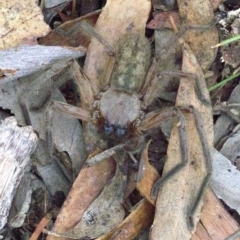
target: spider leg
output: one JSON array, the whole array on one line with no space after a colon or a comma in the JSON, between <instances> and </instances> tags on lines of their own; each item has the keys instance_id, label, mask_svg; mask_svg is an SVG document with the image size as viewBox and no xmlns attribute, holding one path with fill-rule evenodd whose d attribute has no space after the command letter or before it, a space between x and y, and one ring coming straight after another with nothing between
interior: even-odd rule
<instances>
[{"instance_id":1,"label":"spider leg","mask_svg":"<svg viewBox=\"0 0 240 240\"><path fill-rule=\"evenodd\" d=\"M176 114L178 119L180 123L178 127L179 131L180 142L181 148L181 162L179 163L175 166L172 169L162 176L162 178L157 181L153 186L151 193L151 198L154 199L156 198L159 190L162 185L170 178L182 168L187 165L188 161L189 163L188 154L188 149L186 133L186 122L183 115L180 110L176 108Z\"/></svg>"},{"instance_id":2,"label":"spider leg","mask_svg":"<svg viewBox=\"0 0 240 240\"><path fill-rule=\"evenodd\" d=\"M174 77L184 77L191 78L195 79L195 90L200 100L204 105L208 106L212 105L208 99L202 91L203 87L202 86L202 81L201 77L196 74L190 73L186 73L179 71L169 71L159 72L157 71L158 67L158 63L162 55L167 56L172 52L167 50L171 47L178 39L180 43L183 44L183 42L180 37L189 30L204 31L210 30L220 19L217 14L211 21L208 25L189 25L181 27L174 37L171 38L167 45L162 47L162 51L160 51L153 61L153 62L146 77L146 79L141 91L142 96L144 96L142 105L144 109L151 104L158 90L159 86L159 81L162 76L166 75Z\"/></svg>"},{"instance_id":3,"label":"spider leg","mask_svg":"<svg viewBox=\"0 0 240 240\"><path fill-rule=\"evenodd\" d=\"M109 149L108 149L101 153L87 160L87 164L90 166L95 164L103 160L112 156L117 153L117 151L121 150L124 146L126 144L121 144L117 145Z\"/></svg>"},{"instance_id":4,"label":"spider leg","mask_svg":"<svg viewBox=\"0 0 240 240\"><path fill-rule=\"evenodd\" d=\"M115 56L116 53L114 47L106 41L104 37L100 36L102 35L100 34L96 31L94 27L93 27L85 21L81 21L80 24L81 27L90 35L94 37L99 41L107 48L108 52L109 55L111 56Z\"/></svg>"},{"instance_id":5,"label":"spider leg","mask_svg":"<svg viewBox=\"0 0 240 240\"><path fill-rule=\"evenodd\" d=\"M27 125L31 125L30 117L28 111L38 111L42 109L46 108L49 103L49 99L50 99L53 92L57 89L69 79L67 76L68 74L68 70L69 66L73 63L73 59L66 62L60 61L54 65L44 73L44 78L42 75L32 82L24 91L19 97L19 101L23 116Z\"/></svg>"},{"instance_id":6,"label":"spider leg","mask_svg":"<svg viewBox=\"0 0 240 240\"><path fill-rule=\"evenodd\" d=\"M227 116L233 120L234 120L234 122L238 124L240 123L239 110L240 105L239 103L235 103L221 102L223 103L219 103L215 104L214 108L213 109L213 114L217 115L221 113L223 113L227 115Z\"/></svg>"},{"instance_id":7,"label":"spider leg","mask_svg":"<svg viewBox=\"0 0 240 240\"><path fill-rule=\"evenodd\" d=\"M95 29L95 28L90 25L87 21L83 20L74 25L74 27L73 27L67 31L64 31L61 27L61 26L55 29L57 33L63 36L69 37L67 36L71 35L75 30L79 31L79 28L82 28L86 34L92 37L94 37L106 47L110 56L115 56L115 52L116 54L114 47L106 41L104 37L101 36Z\"/></svg>"},{"instance_id":8,"label":"spider leg","mask_svg":"<svg viewBox=\"0 0 240 240\"><path fill-rule=\"evenodd\" d=\"M211 103L209 99L207 98L202 90L203 89L205 89L202 86L202 79L196 74L192 73L188 73L180 71L164 71L159 73L150 81L148 79L148 83L150 82L150 85L146 91L145 89L146 92L143 99L143 107L145 108L150 105L155 97L156 93L158 90L159 81L163 76L167 75L171 77L182 77L191 78L195 80L195 91L200 101L206 106L211 106Z\"/></svg>"},{"instance_id":9,"label":"spider leg","mask_svg":"<svg viewBox=\"0 0 240 240\"><path fill-rule=\"evenodd\" d=\"M73 78L78 85L81 96L81 101L84 108L90 110L95 98L94 98L98 93L97 87L86 77L78 64L75 60L70 60L65 63L59 61L59 65L64 65L63 69L56 66L58 63L51 69L46 72L46 78L41 77L41 79L38 78L30 84L24 92L19 98L19 102L27 125L31 125L31 123L28 111L38 111L47 107L51 98L52 93L58 89L62 85L70 79ZM26 98L28 98L28 102L31 102L28 107L26 103Z\"/></svg>"},{"instance_id":10,"label":"spider leg","mask_svg":"<svg viewBox=\"0 0 240 240\"><path fill-rule=\"evenodd\" d=\"M91 118L91 116L89 112L81 108L75 107L66 103L55 101L54 101L50 103L46 110L45 116L46 126L46 144L48 151L49 157L52 157L53 155L53 145L52 130L53 114L55 111L60 112L74 118L80 119L84 121L89 121Z\"/></svg>"},{"instance_id":11,"label":"spider leg","mask_svg":"<svg viewBox=\"0 0 240 240\"><path fill-rule=\"evenodd\" d=\"M205 95L202 89L205 89L202 86L201 82L202 82L200 78L197 74L184 72L180 71L164 71L160 73L159 72L158 77L160 77L166 75L174 77L182 77L191 78L195 79L195 91L200 101L206 106L211 106L211 102L210 101Z\"/></svg>"},{"instance_id":12,"label":"spider leg","mask_svg":"<svg viewBox=\"0 0 240 240\"><path fill-rule=\"evenodd\" d=\"M171 46L183 36L187 31L192 30L201 31L205 31L209 30L213 27L221 20L221 16L218 14L216 14L213 18L209 24L203 25L188 25L180 26L182 27L178 30L175 25L173 22L173 29L175 30L176 34L168 43L167 46L163 47L162 51L157 55L160 56L163 54L167 56L168 56L168 50L169 46ZM160 57L156 58L159 59L159 58Z\"/></svg>"},{"instance_id":13,"label":"spider leg","mask_svg":"<svg viewBox=\"0 0 240 240\"><path fill-rule=\"evenodd\" d=\"M203 153L205 160L206 167L207 171L205 178L203 180L199 189L195 200L190 208L190 210L188 212L188 221L187 221L189 230L190 229L193 229L194 225L193 219L193 215L194 215L198 206L208 185L209 181L211 177L212 169L212 162L210 150L205 134L203 130L203 125L200 114L198 112L194 107L190 107L195 119L196 126L200 139L202 145Z\"/></svg>"},{"instance_id":14,"label":"spider leg","mask_svg":"<svg viewBox=\"0 0 240 240\"><path fill-rule=\"evenodd\" d=\"M202 182L195 199L187 213L187 223L189 229L193 229L194 225L193 221L193 217L199 204L202 197L210 179L212 170L211 157L210 149L203 130L203 126L200 114L193 108L195 107L189 106L185 107L181 106L182 107L171 108L153 113L147 118L142 121L140 128L143 131L156 126L160 124L159 123L164 121L176 115L181 124L178 125L179 131L180 142L181 154L181 162L179 163L168 172L160 179L155 183L152 189L151 196L152 198L156 198L160 187L169 179L174 175L181 169L189 163L188 150L188 146L186 132L186 124L185 119L182 113L189 113L189 112L193 114L197 131L200 138L201 143L207 171L207 173Z\"/></svg>"},{"instance_id":15,"label":"spider leg","mask_svg":"<svg viewBox=\"0 0 240 240\"><path fill-rule=\"evenodd\" d=\"M72 117L81 119L84 121L89 121L91 117L90 113L91 113L93 104L95 97L98 93L97 87L86 77L78 64L75 60L70 60L66 62L61 62L57 65L56 63L47 73L45 78L37 79L29 85L25 92L21 95L19 99L20 105L22 109L25 120L27 124L31 125L30 112L33 111L44 111L45 116L46 124L45 134L43 138L45 140L48 151L50 159L53 155L53 143L52 130L53 112L56 111L72 116ZM52 101L54 102L49 103L52 98L52 93L60 87L64 83L70 79L74 79L77 84L78 84L81 97L81 101L83 108L78 108L62 102Z\"/></svg>"},{"instance_id":16,"label":"spider leg","mask_svg":"<svg viewBox=\"0 0 240 240\"><path fill-rule=\"evenodd\" d=\"M91 111L92 109L93 104L95 100L95 98L98 94L99 92L98 88L85 74L79 65L75 60L72 65L71 65L69 69L72 76L76 83L77 83L81 98L81 104L82 108L87 109L85 110Z\"/></svg>"}]
</instances>

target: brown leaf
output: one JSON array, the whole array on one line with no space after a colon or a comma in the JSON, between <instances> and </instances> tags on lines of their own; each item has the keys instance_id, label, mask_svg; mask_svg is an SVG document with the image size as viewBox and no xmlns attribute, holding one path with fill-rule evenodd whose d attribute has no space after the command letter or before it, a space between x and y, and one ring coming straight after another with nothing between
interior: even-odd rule
<instances>
[{"instance_id":1,"label":"brown leaf","mask_svg":"<svg viewBox=\"0 0 240 240\"><path fill-rule=\"evenodd\" d=\"M124 239L128 240L133 239L146 227L150 224L151 224L153 218L154 212L154 207L145 199L143 199L138 205L134 211L132 211L130 215L126 218L124 220L120 225L111 232L101 237L97 238L97 240L120 239Z\"/></svg>"},{"instance_id":2,"label":"brown leaf","mask_svg":"<svg viewBox=\"0 0 240 240\"><path fill-rule=\"evenodd\" d=\"M42 218L41 222L40 222L35 230L31 236L32 237L28 240L37 240L43 230L50 221L52 217L50 214L48 214L43 218Z\"/></svg>"},{"instance_id":3,"label":"brown leaf","mask_svg":"<svg viewBox=\"0 0 240 240\"><path fill-rule=\"evenodd\" d=\"M59 214L55 223L53 231L60 234L68 231L72 228L79 222L83 215L85 211L94 199L99 195L103 188L112 177L115 169L115 164L113 160L108 159L97 164L90 167L84 167L81 171L74 183L72 188L61 210L60 214ZM56 240L59 238L51 236L48 236L48 240Z\"/></svg>"},{"instance_id":4,"label":"brown leaf","mask_svg":"<svg viewBox=\"0 0 240 240\"><path fill-rule=\"evenodd\" d=\"M143 197L144 196L151 204L155 205L155 201L150 197L151 190L153 186L153 185L159 178L160 177L157 171L148 161L148 149L150 142L149 142L145 148L142 154L141 158L141 162L139 168L138 177L137 188Z\"/></svg>"},{"instance_id":5,"label":"brown leaf","mask_svg":"<svg viewBox=\"0 0 240 240\"><path fill-rule=\"evenodd\" d=\"M98 197L88 208L85 212L80 222L70 231L64 234L71 236L74 236L78 238L82 238L86 237L95 238L110 231L120 223L123 219L125 215L125 212L122 205L123 199L124 188L125 186L123 178L123 173L118 163L115 175L111 180L106 186Z\"/></svg>"},{"instance_id":6,"label":"brown leaf","mask_svg":"<svg viewBox=\"0 0 240 240\"><path fill-rule=\"evenodd\" d=\"M197 227L196 231L192 237L191 240L212 240L212 238L210 237L208 233L204 227L201 222L199 222Z\"/></svg>"},{"instance_id":7,"label":"brown leaf","mask_svg":"<svg viewBox=\"0 0 240 240\"><path fill-rule=\"evenodd\" d=\"M209 30L189 30L185 33L184 37L185 41L189 44L201 67L203 71L207 70L215 58L217 50L210 47L218 43L218 32L216 28L217 27L213 27ZM210 1L206 0L202 1L188 1L186 5L186 0L178 0L179 12L181 17L185 22L183 23L189 26L194 25L208 25L212 20L214 15L212 5L211 7Z\"/></svg>"},{"instance_id":8,"label":"brown leaf","mask_svg":"<svg viewBox=\"0 0 240 240\"><path fill-rule=\"evenodd\" d=\"M180 26L181 22L179 13L176 11L171 11L167 12L160 12L155 15L151 21L147 24L147 28L156 30L159 29L168 28L172 29L172 25L170 21L169 20L169 16L171 16L174 20L175 24L178 26Z\"/></svg>"},{"instance_id":9,"label":"brown leaf","mask_svg":"<svg viewBox=\"0 0 240 240\"><path fill-rule=\"evenodd\" d=\"M100 12L101 11L98 11L94 12L70 21L68 21L58 27L45 36L37 40L40 45L50 46L54 46L75 47L81 46L88 47L91 38L84 33L84 31L80 28L79 24L82 20L86 20L90 25L94 26L99 16Z\"/></svg>"}]
</instances>

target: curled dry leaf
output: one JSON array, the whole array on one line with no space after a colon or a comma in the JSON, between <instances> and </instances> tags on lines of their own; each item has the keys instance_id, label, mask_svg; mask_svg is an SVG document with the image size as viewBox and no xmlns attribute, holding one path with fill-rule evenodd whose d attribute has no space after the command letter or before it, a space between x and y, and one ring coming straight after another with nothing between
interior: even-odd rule
<instances>
[{"instance_id":1,"label":"curled dry leaf","mask_svg":"<svg viewBox=\"0 0 240 240\"><path fill-rule=\"evenodd\" d=\"M84 167L81 171L74 183L70 192L62 208L60 213L57 218L55 225L52 231L57 233L62 234L68 231L74 227L82 218L84 213L94 199L99 195L103 188L113 176L115 169L115 165L113 160L108 159L97 164L90 167ZM49 235L47 239L50 240L58 240L58 238L53 236ZM64 239L69 239L67 238L61 238Z\"/></svg>"},{"instance_id":2,"label":"curled dry leaf","mask_svg":"<svg viewBox=\"0 0 240 240\"><path fill-rule=\"evenodd\" d=\"M141 231L152 223L152 221L154 213L154 207L145 199L143 199L128 216L124 220L120 225L111 232L101 237L97 238L97 240L120 239L126 239L126 240L130 239L134 239Z\"/></svg>"},{"instance_id":3,"label":"curled dry leaf","mask_svg":"<svg viewBox=\"0 0 240 240\"><path fill-rule=\"evenodd\" d=\"M9 82L18 78L21 78L28 75L33 74L40 71L46 70L52 65L58 63L62 59L76 58L84 56L87 50L83 47L69 48L54 46L46 46L34 45L35 46L24 45L18 46L20 47L8 49L0 52L0 57L2 60L0 63L0 68L2 72L2 76L0 78L1 83Z\"/></svg>"},{"instance_id":4,"label":"curled dry leaf","mask_svg":"<svg viewBox=\"0 0 240 240\"><path fill-rule=\"evenodd\" d=\"M86 210L82 218L78 224L70 231L65 233L64 235L71 237L71 236L79 238L89 237L90 238L95 238L105 233L110 231L120 223L123 219L125 215L124 209L122 205L123 200L123 196L125 185L123 173L118 163L117 165L116 172L114 177L111 180L105 187L101 193L94 201Z\"/></svg>"},{"instance_id":5,"label":"curled dry leaf","mask_svg":"<svg viewBox=\"0 0 240 240\"><path fill-rule=\"evenodd\" d=\"M150 142L149 142L145 148L141 156L141 158L139 168L137 182L137 188L143 197L144 196L151 204L155 205L155 201L150 196L153 185L159 178L160 177L158 172L157 171L148 161L148 149Z\"/></svg>"}]
</instances>

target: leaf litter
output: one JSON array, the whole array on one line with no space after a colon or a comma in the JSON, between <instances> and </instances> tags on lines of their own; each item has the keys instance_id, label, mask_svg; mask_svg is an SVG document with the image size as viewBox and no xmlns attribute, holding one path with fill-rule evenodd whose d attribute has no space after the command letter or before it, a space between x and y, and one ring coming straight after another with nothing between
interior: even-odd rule
<instances>
[{"instance_id":1,"label":"leaf litter","mask_svg":"<svg viewBox=\"0 0 240 240\"><path fill-rule=\"evenodd\" d=\"M201 178L206 174L204 166L200 167L203 162L201 158L202 154L199 149L195 148L200 146L194 141L199 141L196 131L196 127L191 115L190 113L186 117L188 136L190 139L191 157L197 166L195 171L194 165L185 169L186 173L181 172L176 175L176 183L171 178L161 189L157 203L156 213L151 235L151 239L176 239L180 238L189 239L209 239L223 239L233 232L237 230L236 223L226 216L226 212L223 208L221 214L223 221L218 223L221 226L226 225L227 231L220 231L216 234L216 227L213 223L215 218L211 220L210 216L217 212L216 207L221 203L212 195L206 194L208 200L204 199L204 205L201 220L194 235L187 229L185 220L186 208L189 204L190 199L194 197ZM100 163L103 168L98 165L90 167L84 167L77 178L56 222L52 231L60 233L65 233L73 227L73 231L81 231L73 225L80 226L82 216L86 216L86 209L91 209L97 204L105 201L102 198L108 186L116 179L116 185L123 181L117 180L118 168L112 159L109 159ZM132 211L121 224L123 216L122 210L120 215L116 217L118 223L111 225L106 224L106 229L111 229L119 223L120 225L108 235L98 238L101 239L109 239L114 236L116 238L121 237L125 231L125 239L134 239L144 227L151 224L153 217L153 206L155 203L151 200L149 195L152 184L158 176L148 163L148 148L145 148L141 160L145 170L152 173L148 175L143 174L146 179L139 177L140 181L136 184L139 191L145 198ZM144 31L146 20L148 16L149 4L144 1L142 4L123 5L121 10L117 3L108 1L100 16L95 27L108 42L114 46L117 40L124 32L127 27L133 27ZM98 85L109 77L114 63L114 58L110 57L101 53L105 52L104 46L95 39L93 39L89 48L84 70L87 76ZM22 109L18 101L25 90L29 91L27 86L31 83L36 76L40 76L38 81L43 83L45 76L45 70L40 70L37 75L29 76L20 81L21 85L14 81L1 85L2 93L1 107L8 109L16 115L19 122L24 125L26 120L22 115ZM204 106L196 100L194 86L189 79L181 79L177 101L177 105L194 105L196 109L200 112L204 123L205 132L210 145L213 137L211 109ZM236 197L236 204L231 204L229 200L229 191L235 191L234 183L232 188L228 188L228 184L222 185L226 178L232 179L228 181L236 180L237 171L230 164L227 169L233 169L221 175L221 181L218 177L222 168L226 169L224 162L220 168L216 166L215 152L213 155L213 175L210 185L218 196L222 198L230 206L236 209L238 199ZM216 32L211 34L212 38L204 37L203 33L196 33L192 34L194 46L193 47L196 51L197 60L202 64L201 68L206 71L210 63L213 59L215 55L215 50L209 50L209 46L215 45L209 41L217 42L216 30L212 30ZM74 150L79 146L84 146L77 140L64 140L65 136L59 138L61 129L65 129L65 123L58 123L62 116L56 114L56 126L53 131L55 136L54 141L59 151L67 151L70 156L71 160L75 158L75 165L79 169L83 163L77 163L77 157L84 151ZM43 119L45 108L38 112L31 111L31 104L35 104L34 97L43 94L47 95L47 87L36 87L35 94L29 96L25 94L27 101L27 109L30 114L30 120L37 132L39 132L42 139L45 140L44 134L44 125L43 120L38 121L38 118ZM177 155L180 153L176 129L174 128L169 141L168 154L168 159L165 168L171 169L182 157ZM196 63L193 53L185 46L183 65L183 71L196 73L203 78L200 68ZM211 14L211 8L207 2L206 8L198 7L194 1L191 10L200 8L206 17L202 24L208 23L211 17L205 15L207 10ZM188 15L191 11L184 8L179 0L180 13L181 17L188 19ZM122 209L122 199L114 197L110 199L117 204L118 209ZM70 138L77 135L74 128L61 133L63 135L70 131ZM69 147L63 145L68 142L74 142L73 152L69 151ZM70 122L70 118L66 118L66 122L80 129L77 121L74 123ZM237 150L232 157L230 149L230 156L235 162L238 155ZM158 37L159 33L155 33L155 40L157 45L159 40L164 37ZM54 95L56 91L50 93L51 97L49 101L57 99ZM174 94L170 97L165 93L167 100L174 101ZM79 209L79 203L86 197L85 204ZM119 21L110 21L110 19L115 19L116 15L115 10L119 16ZM166 89L169 84L170 79L166 81L162 87ZM217 190L223 186L224 193L217 193ZM93 211L89 211L88 219L92 220L95 217L89 213ZM66 194L70 186L68 182L64 191ZM42 157L46 149L38 150ZM56 70L57 64L47 69ZM60 101L64 101L59 91L58 96ZM107 56L99 62L98 56ZM166 69L163 62L159 69ZM48 236L48 239L59 239L52 236ZM156 45L156 51L162 48ZM91 187L96 185L99 183L95 190ZM76 36L74 44L78 45ZM66 64L63 60L62 65L59 69ZM225 145L225 149L233 147ZM75 202L72 206L68 206L71 202ZM170 132L163 128L164 133ZM44 173L45 169L42 173L43 179L45 178ZM45 185L51 185L51 179L50 181ZM208 204L211 208L206 211ZM215 203L211 206L207 202ZM143 222L136 222L139 218ZM80 159L85 158L84 153ZM233 135L233 143L236 136ZM146 199L150 199L150 205ZM194 23L189 19L190 24ZM144 19L142 10L146 18ZM49 87L54 86L50 83ZM104 210L101 214L105 215ZM203 85L204 90L207 87ZM215 129L215 135L218 130ZM37 170L41 172L40 167ZM54 192L54 186L51 191ZM169 65L169 69L173 68ZM231 125L227 122L227 126ZM228 128L224 127L228 132ZM45 161L47 164L47 156ZM194 174L190 172L194 170ZM123 179L122 175L119 179ZM122 188L118 188L119 192ZM232 195L236 195L236 191ZM66 178L63 174L63 179ZM201 24L198 22L194 24ZM54 34L52 38L54 41ZM176 67L179 69L180 65ZM61 139L62 141L56 142Z\"/></svg>"}]
</instances>

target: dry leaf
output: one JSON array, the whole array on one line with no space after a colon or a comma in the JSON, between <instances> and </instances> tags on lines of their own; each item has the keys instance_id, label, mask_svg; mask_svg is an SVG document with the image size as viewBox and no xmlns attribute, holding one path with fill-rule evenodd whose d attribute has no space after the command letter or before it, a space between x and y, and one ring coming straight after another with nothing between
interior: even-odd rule
<instances>
[{"instance_id":1,"label":"dry leaf","mask_svg":"<svg viewBox=\"0 0 240 240\"><path fill-rule=\"evenodd\" d=\"M190 163L165 183L159 192L156 207L155 219L152 228L151 239L190 239L192 234L187 227L187 215L188 209L192 206L193 202L196 197L202 181L206 174L204 158L202 148L200 148L201 144L192 113L187 115L185 115L186 123L186 129ZM204 105L199 101L196 94L193 80L185 78L182 78L179 88L176 106L193 105L195 109L199 112L202 119L204 128L203 130L209 144L210 149L212 148L213 136L213 125L211 108ZM181 151L179 143L178 127L175 125L172 131L168 149L168 159L165 165L164 172L168 171L181 161ZM183 72L189 72L197 74L200 78L203 86L205 85L204 78L201 69L189 48L184 44L183 51ZM202 89L206 97L209 96L206 87ZM195 217L199 216L200 209L199 207ZM196 224L196 217L194 220Z\"/></svg>"},{"instance_id":2,"label":"dry leaf","mask_svg":"<svg viewBox=\"0 0 240 240\"><path fill-rule=\"evenodd\" d=\"M12 228L19 228L23 225L29 210L31 203L33 190L31 186L32 182L32 180L29 173L25 173L22 178L15 195L13 200L8 219L8 225Z\"/></svg>"},{"instance_id":3,"label":"dry leaf","mask_svg":"<svg viewBox=\"0 0 240 240\"><path fill-rule=\"evenodd\" d=\"M97 240L120 239L127 239L125 240L133 239L146 227L150 225L152 222L153 217L154 213L154 207L145 199L144 199L138 203L134 210L130 213L118 227L108 234L105 235L101 237L97 238Z\"/></svg>"},{"instance_id":4,"label":"dry leaf","mask_svg":"<svg viewBox=\"0 0 240 240\"><path fill-rule=\"evenodd\" d=\"M125 215L125 211L122 205L123 200L123 196L125 185L123 178L123 173L118 163L117 166L115 176L111 180L105 187L101 193L91 204L86 210L80 222L73 228L68 232L63 234L70 237L73 236L79 238L95 238L110 231L120 223L123 219Z\"/></svg>"},{"instance_id":5,"label":"dry leaf","mask_svg":"<svg viewBox=\"0 0 240 240\"><path fill-rule=\"evenodd\" d=\"M86 35L83 30L79 25L79 24L82 20L86 20L90 25L94 26L101 12L100 10L94 12L64 23L50 32L50 33L43 37L37 40L40 45L50 46L54 46L75 47L82 46L87 48L91 39L91 37Z\"/></svg>"},{"instance_id":6,"label":"dry leaf","mask_svg":"<svg viewBox=\"0 0 240 240\"><path fill-rule=\"evenodd\" d=\"M43 218L42 218L41 222L40 222L35 230L31 236L32 237L28 240L37 240L40 235L42 231L50 221L51 220L51 216L52 215L48 214Z\"/></svg>"},{"instance_id":7,"label":"dry leaf","mask_svg":"<svg viewBox=\"0 0 240 240\"><path fill-rule=\"evenodd\" d=\"M139 30L144 34L145 30L146 22L148 18L151 6L151 2L143 0L139 1L136 0L132 1L119 1L108 0L95 26L95 28L108 43L115 47L119 39L130 30L134 31ZM105 48L98 40L93 38L89 47L85 63L84 71L89 78L98 86L105 83L108 79L111 73L112 68L114 63L114 58L110 57L106 52ZM101 60L99 60L99 56L101 56Z\"/></svg>"},{"instance_id":8,"label":"dry leaf","mask_svg":"<svg viewBox=\"0 0 240 240\"><path fill-rule=\"evenodd\" d=\"M205 31L193 30L189 30L185 33L184 37L185 41L189 44L203 71L206 72L215 58L218 49L213 49L210 47L218 43L218 32L216 28L217 27L213 27L209 30ZM206 0L202 1L190 1L186 4L186 0L178 0L179 11L181 18L185 20L184 24L191 26L192 25L209 25L214 16L213 8L212 7L210 1Z\"/></svg>"},{"instance_id":9,"label":"dry leaf","mask_svg":"<svg viewBox=\"0 0 240 240\"><path fill-rule=\"evenodd\" d=\"M214 134L215 132L214 139L214 147L215 145L217 149L221 148L223 143L225 143L221 141L228 135L234 132L230 132L230 130L235 123L235 121L231 118L225 114L221 114L221 115L217 120L214 126ZM231 94L231 95L228 100L228 104L240 103L240 84L238 84L234 89ZM240 108L237 106L230 108L236 112L240 112Z\"/></svg>"},{"instance_id":10,"label":"dry leaf","mask_svg":"<svg viewBox=\"0 0 240 240\"><path fill-rule=\"evenodd\" d=\"M44 3L46 8L51 8L61 4L67 1L65 0L45 0Z\"/></svg>"},{"instance_id":11,"label":"dry leaf","mask_svg":"<svg viewBox=\"0 0 240 240\"><path fill-rule=\"evenodd\" d=\"M212 238L211 238L206 230L203 225L199 222L197 226L196 232L194 234L191 239L192 240L212 240Z\"/></svg>"},{"instance_id":12,"label":"dry leaf","mask_svg":"<svg viewBox=\"0 0 240 240\"><path fill-rule=\"evenodd\" d=\"M144 196L151 204L155 205L155 200L152 199L151 196L150 196L153 185L159 178L160 177L158 172L157 171L148 161L148 149L150 142L149 142L145 148L142 154L139 167L138 176L137 188L143 197Z\"/></svg>"},{"instance_id":13,"label":"dry leaf","mask_svg":"<svg viewBox=\"0 0 240 240\"><path fill-rule=\"evenodd\" d=\"M83 168L75 181L69 194L63 206L59 215L58 216L54 226L53 231L60 234L68 231L74 227L81 219L85 211L89 206L94 199L98 196L104 187L111 178L113 176L115 168L115 164L113 160L108 159L90 167ZM58 240L58 238L53 236L48 236L47 240ZM69 239L67 238L61 238L64 239Z\"/></svg>"},{"instance_id":14,"label":"dry leaf","mask_svg":"<svg viewBox=\"0 0 240 240\"><path fill-rule=\"evenodd\" d=\"M172 25L170 21L169 20L169 16L171 16L174 20L175 24L179 27L181 23L181 21L179 13L176 11L170 11L168 12L160 12L155 15L154 16L152 20L147 24L147 28L156 30L165 28L169 28L172 29Z\"/></svg>"}]
</instances>

